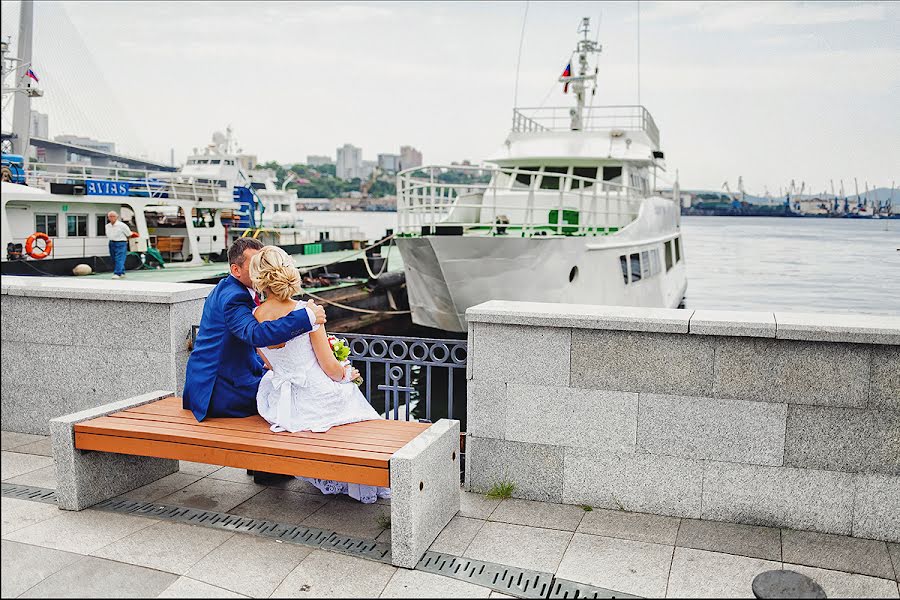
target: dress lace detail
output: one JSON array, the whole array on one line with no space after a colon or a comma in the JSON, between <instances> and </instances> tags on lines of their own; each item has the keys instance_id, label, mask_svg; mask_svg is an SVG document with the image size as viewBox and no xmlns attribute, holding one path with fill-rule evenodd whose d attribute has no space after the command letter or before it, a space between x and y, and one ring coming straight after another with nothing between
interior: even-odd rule
<instances>
[{"instance_id":1,"label":"dress lace detail","mask_svg":"<svg viewBox=\"0 0 900 600\"><path fill-rule=\"evenodd\" d=\"M324 371L318 362L308 333L289 340L282 348L260 348L272 368L262 377L257 394L257 406L259 414L268 421L273 432L296 432L301 431L324 432L334 426L363 421L381 419L380 415L375 411L355 384L335 382ZM389 488L384 488L302 477L326 494L347 494L363 503L374 503L378 497L390 497ZM299 302L295 310L303 310L305 306Z\"/></svg>"}]
</instances>

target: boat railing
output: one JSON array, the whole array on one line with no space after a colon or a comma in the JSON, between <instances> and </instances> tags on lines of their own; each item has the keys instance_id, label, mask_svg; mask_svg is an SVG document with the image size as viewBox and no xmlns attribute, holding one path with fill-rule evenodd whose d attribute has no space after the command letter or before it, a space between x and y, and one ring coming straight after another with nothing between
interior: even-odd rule
<instances>
[{"instance_id":1,"label":"boat railing","mask_svg":"<svg viewBox=\"0 0 900 600\"><path fill-rule=\"evenodd\" d=\"M214 184L206 183L199 183L191 178L185 178L172 174L129 168L68 164L38 164L26 171L26 181L29 186L39 187L52 192L51 184L71 184L85 186L78 192L87 195L105 195L139 197L158 199L160 204L166 204L165 200L184 201L219 201L223 195L224 189Z\"/></svg>"},{"instance_id":2,"label":"boat railing","mask_svg":"<svg viewBox=\"0 0 900 600\"><path fill-rule=\"evenodd\" d=\"M475 167L454 165L421 167L400 172L397 178L398 233L403 234L418 234L437 226L451 226L470 234L497 235L514 234L526 237L548 235L604 235L622 229L636 218L646 194L642 189L622 184L572 174L513 167Z\"/></svg>"},{"instance_id":3,"label":"boat railing","mask_svg":"<svg viewBox=\"0 0 900 600\"><path fill-rule=\"evenodd\" d=\"M644 131L658 148L659 142L659 131L651 114L643 105L611 105L585 108L581 131L593 131L619 129L625 131ZM548 131L571 131L571 107L538 107L536 108L513 108L513 132Z\"/></svg>"}]
</instances>

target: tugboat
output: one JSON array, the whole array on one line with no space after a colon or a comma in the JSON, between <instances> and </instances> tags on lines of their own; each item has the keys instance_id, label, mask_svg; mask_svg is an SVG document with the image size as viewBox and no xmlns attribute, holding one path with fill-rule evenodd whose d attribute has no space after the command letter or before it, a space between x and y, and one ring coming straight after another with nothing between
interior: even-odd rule
<instances>
[{"instance_id":1,"label":"tugboat","mask_svg":"<svg viewBox=\"0 0 900 600\"><path fill-rule=\"evenodd\" d=\"M412 319L416 324L452 332L466 332L465 310L469 307L492 299L521 301L666 307L679 307L683 302L687 286L685 258L680 227L680 194L677 181L668 199L655 192L657 171L665 171L659 131L650 113L642 106L585 106L586 95L595 93L598 68L591 69L589 57L599 54L602 47L589 37L589 18L581 21L576 49L578 73L573 75L570 62L559 79L565 93L574 92L575 106L567 108L513 108L512 132L484 166L468 167L435 165L402 171L398 176L398 226L396 242L403 257Z\"/></svg>"}]
</instances>

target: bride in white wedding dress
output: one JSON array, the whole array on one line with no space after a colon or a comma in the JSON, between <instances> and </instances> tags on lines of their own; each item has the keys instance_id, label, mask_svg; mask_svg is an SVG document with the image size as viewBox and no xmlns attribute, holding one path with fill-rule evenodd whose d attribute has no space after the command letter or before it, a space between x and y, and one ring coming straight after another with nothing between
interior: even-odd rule
<instances>
[{"instance_id":1,"label":"bride in white wedding dress","mask_svg":"<svg viewBox=\"0 0 900 600\"><path fill-rule=\"evenodd\" d=\"M296 337L280 346L257 349L269 369L263 377L257 393L258 413L270 423L272 431L301 431L324 432L334 426L363 421L381 419L352 380L360 374L353 368L344 366L335 358L324 328L316 325L311 332ZM253 311L258 322L277 319L294 310L302 310L306 305L291 298L300 292L301 280L293 261L280 247L266 246L251 259L249 270L254 287L266 299ZM349 483L301 477L326 494L347 494L364 503L374 503L377 499L390 497L390 489Z\"/></svg>"}]
</instances>

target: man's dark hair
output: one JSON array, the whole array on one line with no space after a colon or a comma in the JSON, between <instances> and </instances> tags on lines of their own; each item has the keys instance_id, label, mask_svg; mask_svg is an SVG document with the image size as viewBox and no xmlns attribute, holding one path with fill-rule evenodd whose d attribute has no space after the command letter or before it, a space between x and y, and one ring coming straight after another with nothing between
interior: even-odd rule
<instances>
[{"instance_id":1,"label":"man's dark hair","mask_svg":"<svg viewBox=\"0 0 900 600\"><path fill-rule=\"evenodd\" d=\"M262 249L264 245L258 240L253 238L246 238L242 237L235 240L228 249L227 255L229 264L232 265L243 266L245 260L244 251L248 249L254 249L258 250Z\"/></svg>"}]
</instances>

